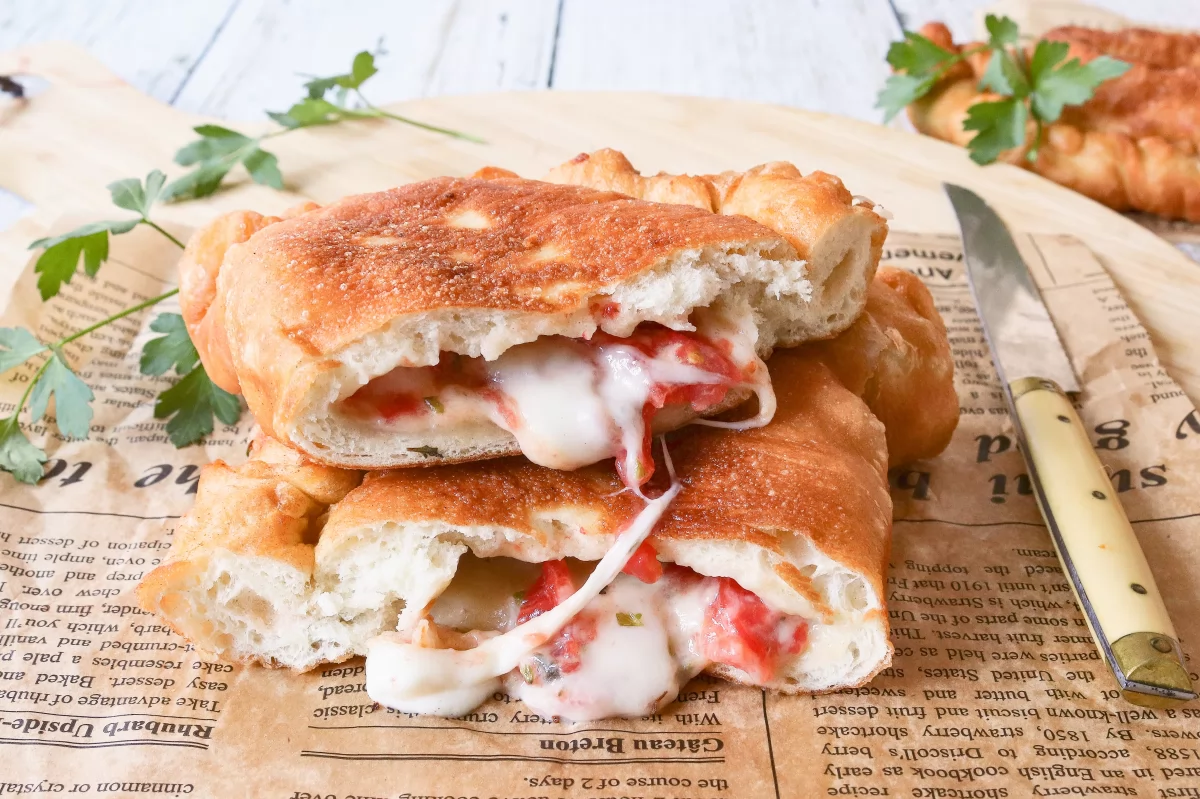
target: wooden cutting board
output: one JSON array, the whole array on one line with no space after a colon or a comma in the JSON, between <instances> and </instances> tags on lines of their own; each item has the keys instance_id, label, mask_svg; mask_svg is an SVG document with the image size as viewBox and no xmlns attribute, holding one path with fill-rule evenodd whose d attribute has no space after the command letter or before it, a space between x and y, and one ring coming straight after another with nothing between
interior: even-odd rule
<instances>
[{"instance_id":1,"label":"wooden cutting board","mask_svg":"<svg viewBox=\"0 0 1200 799\"><path fill-rule=\"evenodd\" d=\"M955 223L939 184L949 180L973 188L993 204L1013 227L1034 232L1070 233L1086 241L1100 257L1151 334L1164 365L1196 401L1200 393L1200 268L1163 240L1133 222L1077 194L1007 164L978 168L961 149L929 138L843 118L789 108L730 101L628 93L531 92L436 98L392 106L397 113L482 136L488 144L460 141L393 122L358 122L294 132L270 141L291 192L278 192L251 184L239 170L237 184L213 198L161 208L159 219L198 225L219 210L242 207L268 212L283 209L304 196L321 202L431 176L465 174L490 163L533 177L582 151L611 146L624 151L642 171L701 172L741 169L769 160L790 160L806 171L819 169L838 174L852 191L869 196L892 211L896 230L955 232ZM188 128L207 121L156 102L123 83L87 53L70 45L48 44L0 55L0 74L35 74L49 82L38 94L23 102L0 101L0 185L36 204L37 213L0 237L0 286L7 289L26 260L23 247L58 216L72 211L103 219L124 214L109 205L106 183L159 168L176 177L183 171L170 160L177 149L194 136ZM263 126L229 123L247 133Z\"/></svg>"}]
</instances>

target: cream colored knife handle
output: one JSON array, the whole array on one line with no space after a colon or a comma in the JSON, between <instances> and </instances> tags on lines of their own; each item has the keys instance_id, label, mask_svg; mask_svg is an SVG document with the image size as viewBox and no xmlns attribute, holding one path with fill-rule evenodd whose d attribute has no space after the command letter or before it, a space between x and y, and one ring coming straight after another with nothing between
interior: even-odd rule
<instances>
[{"instance_id":1,"label":"cream colored knife handle","mask_svg":"<svg viewBox=\"0 0 1200 799\"><path fill-rule=\"evenodd\" d=\"M1066 395L1052 381L1025 377L1010 384L1023 449L1037 499L1065 571L1104 659L1114 671L1128 701L1159 706L1195 698L1172 624L1141 547L1085 429Z\"/></svg>"}]
</instances>

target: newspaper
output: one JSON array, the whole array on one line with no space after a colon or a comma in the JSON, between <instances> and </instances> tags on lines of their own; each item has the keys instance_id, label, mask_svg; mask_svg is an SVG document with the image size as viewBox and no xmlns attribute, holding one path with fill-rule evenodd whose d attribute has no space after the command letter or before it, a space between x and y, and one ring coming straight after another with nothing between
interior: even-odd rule
<instances>
[{"instance_id":1,"label":"newspaper","mask_svg":"<svg viewBox=\"0 0 1200 799\"><path fill-rule=\"evenodd\" d=\"M46 478L34 488L0 475L0 796L394 797L757 799L824 796L1007 797L1038 795L1200 796L1200 706L1148 711L1124 702L1095 650L1039 517L963 275L960 245L954 237L892 233L883 260L921 275L936 297L954 348L962 421L948 453L891 474L896 520L887 595L896 655L891 667L865 687L831 695L787 697L698 677L657 716L573 725L540 718L502 692L462 720L415 717L375 706L365 693L363 662L357 659L301 675L207 660L138 606L131 590L165 555L176 519L190 506L200 466L212 458L243 459L252 421L218 428L207 445L175 450L151 408L162 381L138 375L137 360L157 308L100 331L67 350L96 394L96 414L88 441L63 441L43 422L27 429L50 453ZM1069 237L1039 236L1020 241L1086 388L1079 408L1157 575L1186 651L1195 656L1199 639L1200 418L1189 399L1159 366L1148 337L1090 251ZM151 232L141 229L113 241L113 256L94 280L79 276L48 305L37 299L30 265L19 279L2 324L30 326L49 338L163 289L177 253ZM30 374L21 370L3 376L0 404L7 414Z\"/></svg>"}]
</instances>

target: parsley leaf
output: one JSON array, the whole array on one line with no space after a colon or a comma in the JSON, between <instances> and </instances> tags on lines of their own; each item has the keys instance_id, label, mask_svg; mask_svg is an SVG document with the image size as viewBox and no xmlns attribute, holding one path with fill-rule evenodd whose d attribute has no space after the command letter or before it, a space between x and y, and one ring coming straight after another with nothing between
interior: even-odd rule
<instances>
[{"instance_id":1,"label":"parsley leaf","mask_svg":"<svg viewBox=\"0 0 1200 799\"><path fill-rule=\"evenodd\" d=\"M78 268L79 260L83 257L85 273L94 277L102 263L107 260L109 252L109 234L123 234L135 228L141 220L119 220L92 223L58 236L39 239L29 244L29 249L44 249L35 266L35 271L39 276L37 283L40 295L44 301L56 296L64 283L69 283Z\"/></svg>"},{"instance_id":2,"label":"parsley leaf","mask_svg":"<svg viewBox=\"0 0 1200 799\"><path fill-rule=\"evenodd\" d=\"M896 74L888 78L883 89L879 93L875 107L883 109L885 113L884 122L888 122L907 107L928 92L935 80L934 76L922 78L914 75L902 74Z\"/></svg>"},{"instance_id":3,"label":"parsley leaf","mask_svg":"<svg viewBox=\"0 0 1200 799\"><path fill-rule=\"evenodd\" d=\"M256 147L242 159L242 164L255 182L279 190L283 190L284 186L282 174L278 167L277 157L273 154Z\"/></svg>"},{"instance_id":4,"label":"parsley leaf","mask_svg":"<svg viewBox=\"0 0 1200 799\"><path fill-rule=\"evenodd\" d=\"M643 626L642 613L635 613L617 612L616 619L619 625L623 627L639 627Z\"/></svg>"},{"instance_id":5,"label":"parsley leaf","mask_svg":"<svg viewBox=\"0 0 1200 799\"><path fill-rule=\"evenodd\" d=\"M46 346L24 328L0 328L0 373L5 372L23 363L31 357L45 350Z\"/></svg>"},{"instance_id":6,"label":"parsley leaf","mask_svg":"<svg viewBox=\"0 0 1200 799\"><path fill-rule=\"evenodd\" d=\"M163 194L164 201L171 202L200 198L213 194L231 169L236 165L236 161L225 159L220 159L209 162L204 162L196 169L169 184Z\"/></svg>"},{"instance_id":7,"label":"parsley leaf","mask_svg":"<svg viewBox=\"0 0 1200 799\"><path fill-rule=\"evenodd\" d=\"M162 193L163 199L170 201L201 198L213 194L230 171L238 164L242 164L255 182L279 189L283 188L282 176L278 168L276 156L259 147L260 138L252 138L223 126L207 124L193 128L202 137L186 145L176 152L175 162L183 166L195 166L195 169L169 184Z\"/></svg>"},{"instance_id":8,"label":"parsley leaf","mask_svg":"<svg viewBox=\"0 0 1200 799\"><path fill-rule=\"evenodd\" d=\"M0 469L11 472L18 481L35 485L43 475L42 465L47 459L46 453L32 444L21 430L17 420L17 412L13 415L0 421Z\"/></svg>"},{"instance_id":9,"label":"parsley leaf","mask_svg":"<svg viewBox=\"0 0 1200 799\"><path fill-rule=\"evenodd\" d=\"M140 370L144 375L161 376L173 368L177 374L184 375L192 370L199 359L194 345L190 338L182 316L174 313L162 313L149 324L151 331L166 334L150 340L145 344L140 361Z\"/></svg>"},{"instance_id":10,"label":"parsley leaf","mask_svg":"<svg viewBox=\"0 0 1200 799\"><path fill-rule=\"evenodd\" d=\"M315 78L304 84L309 99L322 99L330 89L337 87L345 89L357 89L368 79L378 72L374 62L374 54L368 51L361 51L355 56L349 73L323 78Z\"/></svg>"},{"instance_id":11,"label":"parsley leaf","mask_svg":"<svg viewBox=\"0 0 1200 799\"><path fill-rule=\"evenodd\" d=\"M1034 77L1033 110L1043 122L1055 122L1060 116L1064 106L1081 104L1091 97L1099 85L1108 79L1122 75L1130 68L1129 64L1103 55L1083 65L1077 57L1056 68L1050 60L1055 53L1045 55ZM1042 64L1050 62L1048 66Z\"/></svg>"},{"instance_id":12,"label":"parsley leaf","mask_svg":"<svg viewBox=\"0 0 1200 799\"><path fill-rule=\"evenodd\" d=\"M271 118L288 129L292 129L331 124L350 119L377 118L382 114L370 110L354 109L338 105L321 98L308 98L293 105L285 113L267 112Z\"/></svg>"},{"instance_id":13,"label":"parsley leaf","mask_svg":"<svg viewBox=\"0 0 1200 799\"><path fill-rule=\"evenodd\" d=\"M887 55L887 62L896 70L922 76L939 68L946 62L954 59L954 53L941 47L926 37L912 31L904 31L904 41L891 43Z\"/></svg>"},{"instance_id":14,"label":"parsley leaf","mask_svg":"<svg viewBox=\"0 0 1200 799\"><path fill-rule=\"evenodd\" d=\"M1022 98L1028 96L1030 92L1029 82L1020 66L1014 61L1013 56L1004 50L994 50L984 74L980 78L979 89L989 89L999 94Z\"/></svg>"},{"instance_id":15,"label":"parsley leaf","mask_svg":"<svg viewBox=\"0 0 1200 799\"><path fill-rule=\"evenodd\" d=\"M176 152L174 159L176 163L182 166L189 166L227 156L246 146L255 140L235 131L216 125L201 125L192 129L201 135L201 138L186 145Z\"/></svg>"},{"instance_id":16,"label":"parsley leaf","mask_svg":"<svg viewBox=\"0 0 1200 799\"><path fill-rule=\"evenodd\" d=\"M991 163L1005 151L1022 144L1026 137L1026 123L1028 116L1025 104L1019 98L1009 98L1001 101L977 103L969 108L967 117L963 124L964 130L978 131L967 144L971 159L979 164Z\"/></svg>"},{"instance_id":17,"label":"parsley leaf","mask_svg":"<svg viewBox=\"0 0 1200 799\"><path fill-rule=\"evenodd\" d=\"M82 439L87 437L93 412L90 404L94 398L93 391L73 372L60 350L54 350L50 360L34 385L30 397L30 408L31 420L35 422L44 418L51 394L55 397L55 414L59 430L68 437Z\"/></svg>"},{"instance_id":18,"label":"parsley leaf","mask_svg":"<svg viewBox=\"0 0 1200 799\"><path fill-rule=\"evenodd\" d=\"M989 38L989 43L994 49L1017 44L1019 39L1019 30L1017 24L1011 19L1005 16L998 17L993 14L987 14L985 18L985 25Z\"/></svg>"},{"instance_id":19,"label":"parsley leaf","mask_svg":"<svg viewBox=\"0 0 1200 799\"><path fill-rule=\"evenodd\" d=\"M138 213L143 220L149 216L151 207L156 202L165 182L166 176L159 170L153 170L146 177L144 183L134 178L130 178L110 183L107 187L110 191L112 202L117 206Z\"/></svg>"},{"instance_id":20,"label":"parsley leaf","mask_svg":"<svg viewBox=\"0 0 1200 799\"><path fill-rule=\"evenodd\" d=\"M241 406L237 397L216 386L208 376L202 364L198 364L175 385L160 394L155 404L154 413L155 418L169 418L166 429L171 442L177 447L184 447L194 443L211 433L214 428L213 416L226 424L235 424L241 415Z\"/></svg>"},{"instance_id":21,"label":"parsley leaf","mask_svg":"<svg viewBox=\"0 0 1200 799\"><path fill-rule=\"evenodd\" d=\"M897 73L889 77L877 97L876 107L884 110L886 123L910 104L925 96L951 67L974 53L990 52L990 60L979 82L979 88L1002 96L997 102L979 102L970 107L962 128L978 132L967 145L972 159L981 164L990 163L1006 150L1028 143L1030 118L1034 123L1035 137L1025 153L1027 160L1035 162L1044 126L1059 119L1065 106L1087 102L1101 83L1124 73L1130 65L1104 55L1084 64L1077 59L1062 64L1070 49L1066 43L1041 40L1030 53L1021 45L1019 28L1011 18L990 14L985 18L988 42L954 53L918 34L905 30L904 40L891 44L886 59Z\"/></svg>"}]
</instances>

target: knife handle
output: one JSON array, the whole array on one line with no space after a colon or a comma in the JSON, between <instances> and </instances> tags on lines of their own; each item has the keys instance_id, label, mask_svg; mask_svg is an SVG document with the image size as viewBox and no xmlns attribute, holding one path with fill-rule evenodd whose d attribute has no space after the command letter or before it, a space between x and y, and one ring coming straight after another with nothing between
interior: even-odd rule
<instances>
[{"instance_id":1,"label":"knife handle","mask_svg":"<svg viewBox=\"0 0 1200 799\"><path fill-rule=\"evenodd\" d=\"M1126 699L1139 704L1168 705L1194 697L1173 626L1141 547L1084 427L1066 394L1052 381L1036 378L1023 378L1010 384L1017 425L1036 498L1065 572L1104 659L1117 676Z\"/></svg>"}]
</instances>

